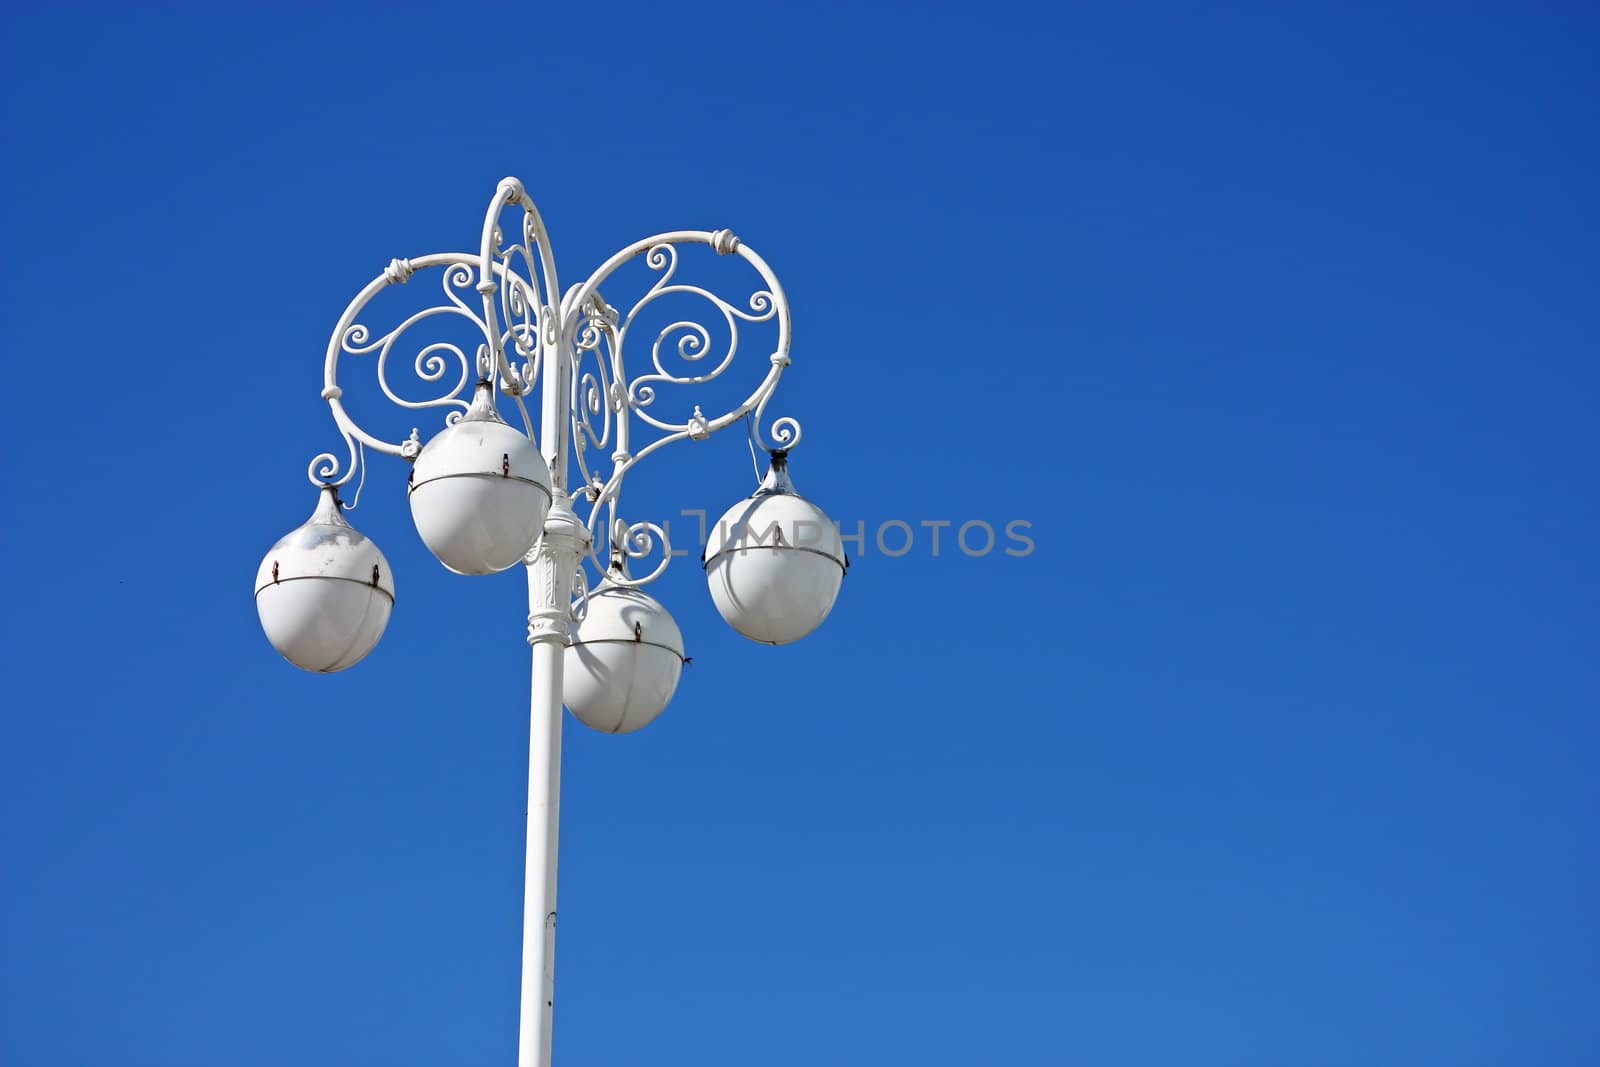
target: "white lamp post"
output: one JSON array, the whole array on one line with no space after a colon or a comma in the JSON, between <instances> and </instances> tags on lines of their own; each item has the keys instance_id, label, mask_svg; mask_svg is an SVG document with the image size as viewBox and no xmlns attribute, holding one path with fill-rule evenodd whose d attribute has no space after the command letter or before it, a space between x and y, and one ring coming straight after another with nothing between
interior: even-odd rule
<instances>
[{"instance_id":1,"label":"white lamp post","mask_svg":"<svg viewBox=\"0 0 1600 1067\"><path fill-rule=\"evenodd\" d=\"M767 479L752 497L735 505L709 535L705 563L712 599L725 620L751 640L780 645L810 633L831 610L847 563L837 530L822 511L793 491L786 457L801 435L795 419L775 420L770 447L761 434L763 412L789 359L790 313L781 288L766 263L728 231L673 231L637 241L614 254L583 283L562 292L544 224L518 179L502 180L485 216L479 251L396 260L354 297L327 345L323 393L348 450L347 460L324 452L307 469L320 497L311 519L273 545L258 571L255 596L262 624L272 645L294 665L316 673L344 670L368 655L386 627L395 598L395 581L380 550L346 521L339 491L365 470L366 449L397 455L412 463L408 500L421 539L447 569L470 576L527 565L532 682L519 1066L548 1065L551 1044L562 703L601 732L629 732L652 722L672 696L685 658L682 634L667 610L639 588L660 575L673 555L663 525L625 522L617 515L622 481L637 463L674 441L697 440L743 420L754 444L773 455ZM416 434L394 443L365 432L346 412L336 374L341 355L376 356L378 385L389 400L406 409L449 408L445 427L424 445ZM775 322L777 337L765 375L743 401L717 416L656 408L658 388L699 385L723 375L737 350L741 324ZM427 400L404 400L389 387L387 361L409 329L442 316L470 324L475 356L453 341L432 341L415 352L413 366L423 382L445 382L453 364L461 372L449 389ZM630 377L623 360L627 340L641 310L667 296L703 299L729 336L725 353L713 361L712 331L696 321L676 320L654 334L645 370ZM699 246L744 260L759 276L762 285L739 305L677 278L680 246ZM358 317L379 292L439 269L446 303L413 314L377 337ZM602 300L598 288L622 265L642 255L655 280L624 314ZM630 575L628 562L654 554L658 538L662 561L641 578ZM501 220L520 208L519 241L506 242ZM525 400L538 385L540 431L536 438ZM582 568L586 559L602 576L591 593ZM634 420L654 439L636 445ZM576 465L581 484L568 487L569 462ZM505 420L503 400L523 429ZM668 370L673 355L685 368Z\"/></svg>"}]
</instances>

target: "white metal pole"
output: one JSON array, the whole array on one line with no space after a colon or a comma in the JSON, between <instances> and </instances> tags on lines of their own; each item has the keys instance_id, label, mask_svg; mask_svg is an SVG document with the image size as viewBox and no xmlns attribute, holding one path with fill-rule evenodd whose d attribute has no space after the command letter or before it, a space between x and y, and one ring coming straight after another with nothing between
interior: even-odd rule
<instances>
[{"instance_id":1,"label":"white metal pole","mask_svg":"<svg viewBox=\"0 0 1600 1067\"><path fill-rule=\"evenodd\" d=\"M519 1048L518 1067L549 1067L552 1036L561 731L560 675L563 649L560 642L534 635L530 629L532 652L532 690L530 720ZM539 600L540 574L554 562L543 561L529 567L530 601ZM530 619L549 605L534 604Z\"/></svg>"},{"instance_id":2,"label":"white metal pole","mask_svg":"<svg viewBox=\"0 0 1600 1067\"><path fill-rule=\"evenodd\" d=\"M519 1048L519 1067L549 1067L552 1035L561 744L563 695L562 667L574 578L587 532L569 506L565 494L557 489L541 543L527 567L530 599L529 638L532 649L529 758Z\"/></svg>"},{"instance_id":3,"label":"white metal pole","mask_svg":"<svg viewBox=\"0 0 1600 1067\"><path fill-rule=\"evenodd\" d=\"M578 557L576 532L583 530L560 494L547 522L544 539L528 568L530 602L529 635L532 653L528 784L519 1047L519 1067L547 1067L551 1062L562 714L562 669L568 611Z\"/></svg>"},{"instance_id":4,"label":"white metal pole","mask_svg":"<svg viewBox=\"0 0 1600 1067\"><path fill-rule=\"evenodd\" d=\"M590 535L572 510L565 489L566 480L568 405L568 366L558 346L545 343L540 444L551 472L553 499L542 536L528 559L529 603L528 641L532 647L528 788L518 1067L550 1067L552 1042L563 690L562 671L575 575Z\"/></svg>"}]
</instances>

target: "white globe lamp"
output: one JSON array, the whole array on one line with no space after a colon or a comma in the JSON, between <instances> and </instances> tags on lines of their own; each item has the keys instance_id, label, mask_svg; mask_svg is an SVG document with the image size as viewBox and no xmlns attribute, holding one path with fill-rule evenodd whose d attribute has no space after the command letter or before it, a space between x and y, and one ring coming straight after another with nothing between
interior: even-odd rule
<instances>
[{"instance_id":1,"label":"white globe lamp","mask_svg":"<svg viewBox=\"0 0 1600 1067\"><path fill-rule=\"evenodd\" d=\"M255 599L262 627L275 649L292 664L310 672L333 673L354 665L370 653L385 630L394 602L395 584L386 559L374 543L352 527L344 517L333 487L324 487L316 509L307 522L284 536L269 550L258 569L255 584Z\"/></svg>"},{"instance_id":2,"label":"white globe lamp","mask_svg":"<svg viewBox=\"0 0 1600 1067\"><path fill-rule=\"evenodd\" d=\"M671 615L659 602L639 590L603 582L587 598L584 619L574 630L563 657L563 702L582 723L603 733L628 733L647 725L661 713L674 693L685 660L682 635Z\"/></svg>"},{"instance_id":3,"label":"white globe lamp","mask_svg":"<svg viewBox=\"0 0 1600 1067\"><path fill-rule=\"evenodd\" d=\"M711 596L719 613L737 632L754 641L774 645L790 643L814 631L830 613L848 564L838 530L826 513L796 492L787 472L786 454L775 450L767 477L756 494L730 508L708 534L704 563Z\"/></svg>"},{"instance_id":4,"label":"white globe lamp","mask_svg":"<svg viewBox=\"0 0 1600 1067\"><path fill-rule=\"evenodd\" d=\"M447 569L467 576L501 572L521 562L540 534L551 502L550 475L534 441L502 420L494 405L492 385L480 381L473 402L460 419L430 440L416 457L409 482L409 501L414 523L424 543Z\"/></svg>"}]
</instances>

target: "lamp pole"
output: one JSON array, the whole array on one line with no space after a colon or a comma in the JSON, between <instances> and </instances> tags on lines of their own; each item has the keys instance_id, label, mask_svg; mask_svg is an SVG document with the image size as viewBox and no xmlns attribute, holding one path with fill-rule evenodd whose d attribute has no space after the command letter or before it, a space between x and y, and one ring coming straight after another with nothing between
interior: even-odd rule
<instances>
[{"instance_id":1,"label":"lamp pole","mask_svg":"<svg viewBox=\"0 0 1600 1067\"><path fill-rule=\"evenodd\" d=\"M257 571L255 602L269 641L294 665L321 674L345 669L365 658L385 631L396 594L386 557L344 517L360 498L368 450L395 455L413 465L407 488L412 515L424 543L449 570L484 575L524 563L528 577L531 692L518 1067L547 1067L551 1056L563 704L585 724L607 733L629 732L651 722L668 703L684 662L682 635L666 608L642 591L674 557L664 524L625 521L618 512L623 479L640 461L681 440L699 441L735 423L745 423L753 446L771 453L773 467L757 492L728 509L707 542L704 565L713 602L727 623L755 642L783 645L814 630L831 610L847 563L836 526L789 481L786 456L801 438L797 421L781 417L762 433L764 410L789 360L790 308L770 267L729 231L669 231L623 247L577 287L561 290L545 225L518 179L501 181L485 215L478 250L392 260L348 305L328 343L322 389L347 453L316 455L306 472L320 494L311 518L274 544ZM446 408L445 428L424 444L417 430L394 442L361 428L345 409L338 373L341 357L372 357L382 395L407 411ZM717 380L732 363L743 326L772 323L776 333L765 374L741 402L710 418L695 404L670 413L657 394ZM760 287L737 303L679 278L680 248L741 258L760 277ZM445 302L414 313L383 333L362 318L379 292L439 270ZM624 357L641 312L662 299L696 298L717 330L693 319L679 318L656 331L645 360L630 371ZM655 280L623 311L605 302L599 290L621 266L642 256ZM404 399L389 382L390 359L407 350L417 378L439 391L425 400ZM442 326L463 330L469 339L420 339L411 333ZM660 551L660 563L636 578L628 565ZM539 431L535 436L528 401L538 387ZM592 589L583 569L587 562L601 577ZM340 493L354 481L356 494L346 503Z\"/></svg>"}]
</instances>

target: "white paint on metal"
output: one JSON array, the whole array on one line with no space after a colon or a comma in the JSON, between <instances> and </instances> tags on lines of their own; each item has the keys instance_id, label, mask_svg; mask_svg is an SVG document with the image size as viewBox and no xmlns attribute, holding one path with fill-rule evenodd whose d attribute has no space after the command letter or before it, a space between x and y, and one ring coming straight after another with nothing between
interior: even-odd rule
<instances>
[{"instance_id":1,"label":"white paint on metal","mask_svg":"<svg viewBox=\"0 0 1600 1067\"><path fill-rule=\"evenodd\" d=\"M780 644L811 631L831 610L845 562L837 532L822 511L792 492L780 461L802 436L794 418L776 418L763 434L766 408L790 359L790 311L783 289L765 261L729 230L677 230L646 237L619 250L580 284L561 290L547 230L520 180L500 182L484 216L478 250L396 258L361 289L338 319L326 349L322 390L346 452L317 454L306 471L324 495L312 520L276 544L257 575L257 603L268 638L292 662L314 672L344 669L367 655L386 626L395 587L382 554L338 513L336 489L364 475L367 450L414 461L410 504L419 534L444 565L462 573L488 573L524 560L528 569L532 675L519 1066L548 1067L551 1047L562 696L584 722L614 733L637 729L656 717L673 694L683 662L682 636L667 610L638 589L662 574L673 555L663 523L625 520L620 511L623 480L641 461L678 441L698 439L745 420L753 443L779 460L763 491L728 512L729 531L715 530L706 570L718 609L742 634ZM403 410L447 410L446 428L424 446L416 429L404 441L389 442L360 427L345 410L338 372L342 355L370 357L381 393ZM771 322L777 335L755 388L730 409L709 416L697 405L668 411L657 389L710 383L729 369L739 349L742 327ZM753 287L728 298L695 284L680 269L680 248L695 246L744 261L757 275ZM382 333L361 319L373 297L391 285L426 285L435 276L445 299ZM689 318L636 338L639 313L668 296L699 300L713 328ZM620 267L641 257L654 276L644 294L626 305L610 306L599 291ZM453 342L411 340L410 330L441 317L467 321L482 335L474 353ZM406 363L435 392L422 400L404 398L389 384L390 369ZM495 407L500 394L512 399L524 430L506 424ZM625 564L660 553L660 563L631 578ZM591 593L580 569L586 562L605 578ZM539 385L537 441L526 401ZM775 523L783 543L757 543ZM577 486L567 493L569 460L577 469Z\"/></svg>"}]
</instances>

